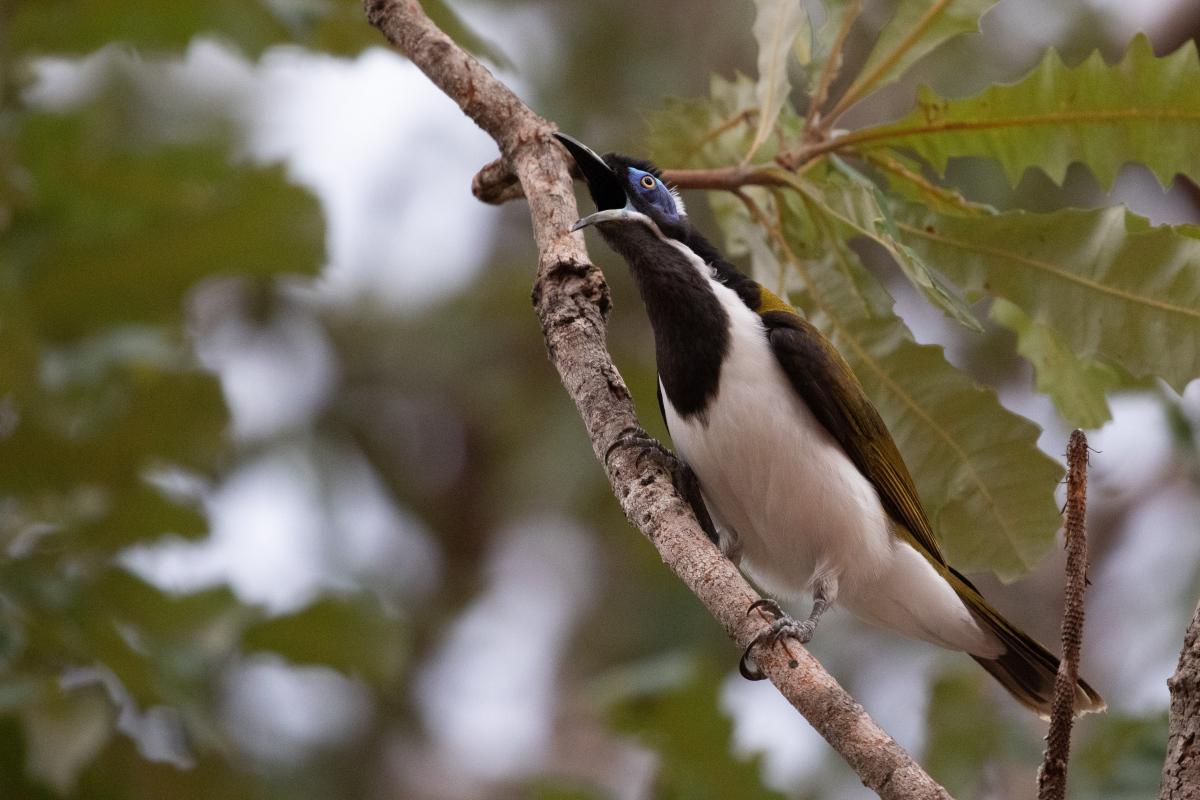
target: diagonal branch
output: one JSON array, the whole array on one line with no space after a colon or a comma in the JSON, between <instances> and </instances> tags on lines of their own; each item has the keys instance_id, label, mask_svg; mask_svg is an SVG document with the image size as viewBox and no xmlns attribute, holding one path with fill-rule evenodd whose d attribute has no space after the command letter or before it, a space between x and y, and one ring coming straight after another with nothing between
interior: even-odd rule
<instances>
[{"instance_id":1,"label":"diagonal branch","mask_svg":"<svg viewBox=\"0 0 1200 800\"><path fill-rule=\"evenodd\" d=\"M690 509L674 489L675 462L663 451L634 444L628 432L640 430L629 391L607 352L605 340L609 292L601 272L589 261L581 235L567 232L577 213L566 155L549 136L554 129L429 20L416 0L363 0L369 20L499 144L503 166L517 178L528 202L540 259L532 297L552 361L583 420L593 448L627 517L649 538L667 564L709 610L739 647L746 647L764 623L745 612L758 596L733 564L705 537ZM795 656L780 648L756 652L756 665L858 774L864 784L885 798L949 798L948 794L849 696L806 650L797 647ZM488 165L493 176L503 172L500 166Z\"/></svg>"}]
</instances>

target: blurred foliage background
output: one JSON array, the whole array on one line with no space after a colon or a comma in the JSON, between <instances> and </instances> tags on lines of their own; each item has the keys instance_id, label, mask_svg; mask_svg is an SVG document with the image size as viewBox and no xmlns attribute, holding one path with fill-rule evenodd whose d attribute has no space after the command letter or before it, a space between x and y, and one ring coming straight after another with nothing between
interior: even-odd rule
<instances>
[{"instance_id":1,"label":"blurred foliage background","mask_svg":"<svg viewBox=\"0 0 1200 800\"><path fill-rule=\"evenodd\" d=\"M862 794L852 774L768 687L740 681L725 637L622 518L545 353L527 298L535 257L523 207L482 208L469 196L470 174L495 155L491 145L405 61L385 51L354 0L255 0L203 2L0 0L0 792L4 797L843 798ZM1199 391L1112 382L1111 421L1093 433L1093 582L1084 669L1112 709L1078 726L1071 786L1075 797L1147 797L1155 792L1165 746L1166 687L1200 574ZM517 2L425 3L445 30L490 60L537 110L599 148L646 153L647 122L670 96L708 95L711 77L755 70L754 3ZM938 780L963 797L1030 798L1043 731L965 658L867 629L839 614L812 649ZM903 115L919 82L951 97L1024 75L1052 45L1073 65L1097 48L1113 61L1139 29L1163 55L1200 33L1192 4L1004 1L984 18L983 35L957 38L848 119L859 124ZM1043 211L1123 202L1158 222L1196 222L1200 193L1182 177L1164 194L1145 169L1122 168L1110 193L1078 166L1059 184L1030 169L1013 189L997 165L968 158L949 163L951 181L981 203ZM989 322L981 335L950 325L903 282L877 269L918 341L944 345L951 361L1045 429L1039 445L1058 459L1068 431L1004 329ZM649 333L624 267L598 249L616 298L609 344L653 431L659 434ZM1062 559L1055 552L1017 585L979 579L1005 612L1046 642L1056 639ZM877 3L849 42L860 60L890 6ZM688 208L716 236L715 222L698 196Z\"/></svg>"}]
</instances>

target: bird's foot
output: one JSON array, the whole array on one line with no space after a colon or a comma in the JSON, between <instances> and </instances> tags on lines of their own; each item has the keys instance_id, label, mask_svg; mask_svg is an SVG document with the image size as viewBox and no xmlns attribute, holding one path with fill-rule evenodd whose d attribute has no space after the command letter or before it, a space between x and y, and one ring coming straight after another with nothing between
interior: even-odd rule
<instances>
[{"instance_id":1,"label":"bird's foot","mask_svg":"<svg viewBox=\"0 0 1200 800\"><path fill-rule=\"evenodd\" d=\"M794 639L802 644L806 644L811 640L818 624L812 617L799 622L785 612L774 599L761 599L751 604L747 611L748 615L756 610L762 609L774 619L759 632L746 648L739 662L739 672L745 679L755 681L766 678L752 662L752 651L762 643L772 648L785 638Z\"/></svg>"},{"instance_id":2,"label":"bird's foot","mask_svg":"<svg viewBox=\"0 0 1200 800\"><path fill-rule=\"evenodd\" d=\"M617 449L625 447L636 447L640 450L635 461L635 467L640 470L642 459L654 455L663 461L663 465L673 474L677 471L678 460L675 455L656 439L639 426L629 426L623 430L608 448L605 454L604 462L607 466L613 454Z\"/></svg>"}]
</instances>

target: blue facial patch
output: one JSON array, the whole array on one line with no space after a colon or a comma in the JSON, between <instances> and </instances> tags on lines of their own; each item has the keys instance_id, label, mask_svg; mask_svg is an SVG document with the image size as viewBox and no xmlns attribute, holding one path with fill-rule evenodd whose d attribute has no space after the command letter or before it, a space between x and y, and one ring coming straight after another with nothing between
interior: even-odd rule
<instances>
[{"instance_id":1,"label":"blue facial patch","mask_svg":"<svg viewBox=\"0 0 1200 800\"><path fill-rule=\"evenodd\" d=\"M627 173L627 178L634 192L645 202L670 219L677 219L685 214L683 202L676 192L668 187L651 173L629 166Z\"/></svg>"}]
</instances>

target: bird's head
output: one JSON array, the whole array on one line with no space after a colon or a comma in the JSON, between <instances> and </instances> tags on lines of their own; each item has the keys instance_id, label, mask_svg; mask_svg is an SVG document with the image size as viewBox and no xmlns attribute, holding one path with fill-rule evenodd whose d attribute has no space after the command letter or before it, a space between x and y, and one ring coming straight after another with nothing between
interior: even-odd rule
<instances>
[{"instance_id":1,"label":"bird's head","mask_svg":"<svg viewBox=\"0 0 1200 800\"><path fill-rule=\"evenodd\" d=\"M652 222L660 231L668 236L686 226L686 214L683 202L678 193L662 182L660 170L651 163L615 154L600 156L579 141L560 133L554 133L556 137L574 158L587 184L598 211L577 221L571 230L578 230L589 225L596 225L603 230L610 225Z\"/></svg>"}]
</instances>

